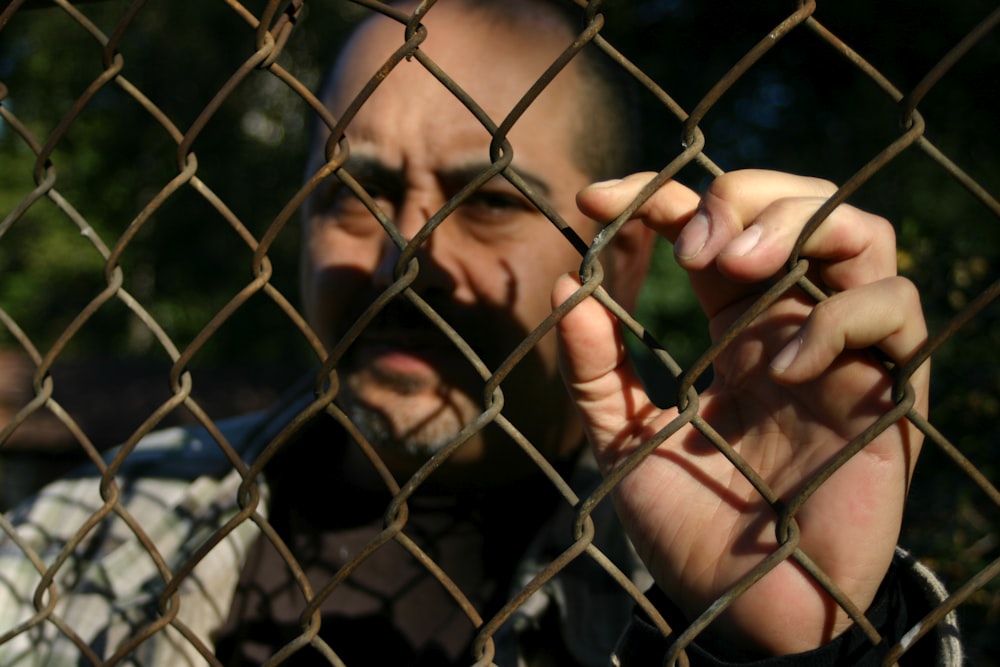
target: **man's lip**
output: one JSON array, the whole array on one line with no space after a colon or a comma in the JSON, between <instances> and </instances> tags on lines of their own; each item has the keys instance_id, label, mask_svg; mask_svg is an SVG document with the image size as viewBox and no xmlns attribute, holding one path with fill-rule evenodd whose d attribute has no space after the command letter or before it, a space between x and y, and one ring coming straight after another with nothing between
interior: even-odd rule
<instances>
[{"instance_id":1,"label":"man's lip","mask_svg":"<svg viewBox=\"0 0 1000 667\"><path fill-rule=\"evenodd\" d=\"M383 342L367 341L359 341L356 358L363 364L376 366L381 370L400 375L420 375L437 374L437 368L442 362L444 351L438 348L403 346Z\"/></svg>"},{"instance_id":2,"label":"man's lip","mask_svg":"<svg viewBox=\"0 0 1000 667\"><path fill-rule=\"evenodd\" d=\"M400 376L439 377L452 374L469 365L458 351L440 332L423 329L411 329L403 331L368 330L354 343L349 354L353 360L351 366L365 366L382 373Z\"/></svg>"}]
</instances>

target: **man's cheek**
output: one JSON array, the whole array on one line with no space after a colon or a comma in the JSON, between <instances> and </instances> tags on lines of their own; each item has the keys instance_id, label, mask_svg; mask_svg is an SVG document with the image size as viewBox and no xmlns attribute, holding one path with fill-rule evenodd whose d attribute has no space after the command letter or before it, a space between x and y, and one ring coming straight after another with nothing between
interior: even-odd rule
<instances>
[{"instance_id":1,"label":"man's cheek","mask_svg":"<svg viewBox=\"0 0 1000 667\"><path fill-rule=\"evenodd\" d=\"M338 266L333 265L314 271L309 281L306 309L312 326L316 332L324 338L324 342L331 343L330 337L343 334L363 312L370 302L371 286L370 273L354 267Z\"/></svg>"}]
</instances>

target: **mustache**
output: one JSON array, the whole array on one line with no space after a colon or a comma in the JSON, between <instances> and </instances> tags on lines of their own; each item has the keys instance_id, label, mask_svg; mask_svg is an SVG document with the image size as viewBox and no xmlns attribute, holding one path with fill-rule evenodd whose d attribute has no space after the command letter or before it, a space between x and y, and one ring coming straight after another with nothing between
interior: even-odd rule
<instances>
[{"instance_id":1,"label":"mustache","mask_svg":"<svg viewBox=\"0 0 1000 667\"><path fill-rule=\"evenodd\" d=\"M432 339L445 341L445 334L437 324L431 320L431 316L404 296L398 296L383 307L359 334L359 339L394 339L401 338L428 341ZM440 317L451 326L455 326L455 315L442 310L440 305L428 304Z\"/></svg>"},{"instance_id":2,"label":"mustache","mask_svg":"<svg viewBox=\"0 0 1000 667\"><path fill-rule=\"evenodd\" d=\"M379 329L405 328L433 326L422 308L412 302L407 296L399 295L386 304L375 316L368 328ZM441 307L435 308L433 304L428 304L432 310L439 310Z\"/></svg>"},{"instance_id":3,"label":"mustache","mask_svg":"<svg viewBox=\"0 0 1000 667\"><path fill-rule=\"evenodd\" d=\"M510 310L480 304L468 305L455 301L450 294L431 291L420 294L420 302L416 305L404 294L395 295L349 342L343 339L365 312L383 293L378 290L367 290L358 294L352 306L345 310L336 339L349 345L384 344L413 350L426 349L458 353L461 344L452 339L455 335L471 347L487 366L495 369L527 334L523 327L514 322ZM351 349L344 356L351 357ZM445 327L440 326L437 321L442 321Z\"/></svg>"}]
</instances>

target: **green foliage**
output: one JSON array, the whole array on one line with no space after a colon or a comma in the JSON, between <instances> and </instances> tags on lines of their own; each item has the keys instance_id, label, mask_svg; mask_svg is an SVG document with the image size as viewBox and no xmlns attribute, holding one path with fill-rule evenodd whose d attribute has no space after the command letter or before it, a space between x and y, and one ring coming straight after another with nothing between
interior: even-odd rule
<instances>
[{"instance_id":1,"label":"green foliage","mask_svg":"<svg viewBox=\"0 0 1000 667\"><path fill-rule=\"evenodd\" d=\"M171 191L170 184L180 171L177 134L188 132L219 90L255 52L255 31L224 3L204 3L192 22L189 5L149 2L130 25L116 51L123 65L118 79L102 86L55 144L48 161L56 180L52 193L72 206L90 232L85 238L79 225L44 196L9 223L0 248L0 305L44 352L63 334L70 318L105 289L112 267L103 260L124 242L117 264L123 269L124 288L159 322L181 350L188 345L219 310L253 279L253 250L224 215L199 192L208 191L227 205L246 233L259 240L301 184L307 128L304 103L269 73L254 70L216 112L191 145L197 162L198 188L190 183ZM100 42L64 12L56 8L18 11L0 34L1 73L8 92L3 104L32 135L28 142L0 120L0 209L5 217L33 190L36 156L29 143L44 145L105 69ZM250 356L265 361L306 359L301 343L287 344L295 332L268 298L258 295L240 310L242 326L226 325L197 355L206 362L231 363ZM163 356L164 350L138 318L116 301L100 308L89 323L73 337L65 355L87 356L110 350L119 355ZM336 29L306 33L286 49L281 62L313 89L336 41ZM294 303L296 291L297 220L293 217L268 254L274 269L273 285ZM113 34L128 5L111 1L84 5L80 10L105 35ZM312 12L317 24L345 26L342 7ZM134 85L177 129L165 126L128 91ZM139 217L153 198L166 198L148 221ZM138 219L143 224L127 243L124 236ZM11 332L2 330L0 344L12 344Z\"/></svg>"}]
</instances>

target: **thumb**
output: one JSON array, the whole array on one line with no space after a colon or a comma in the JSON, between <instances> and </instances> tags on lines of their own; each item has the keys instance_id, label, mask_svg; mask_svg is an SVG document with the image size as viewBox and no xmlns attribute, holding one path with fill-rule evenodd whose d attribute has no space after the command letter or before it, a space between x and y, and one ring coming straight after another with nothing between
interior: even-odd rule
<instances>
[{"instance_id":1,"label":"thumb","mask_svg":"<svg viewBox=\"0 0 1000 667\"><path fill-rule=\"evenodd\" d=\"M607 470L650 434L647 426L659 411L651 402L630 364L619 325L615 317L593 297L587 297L570 310L557 324L563 377L580 413L599 462ZM574 275L566 274L556 282L552 296L553 306L557 307L571 298L582 285Z\"/></svg>"}]
</instances>

